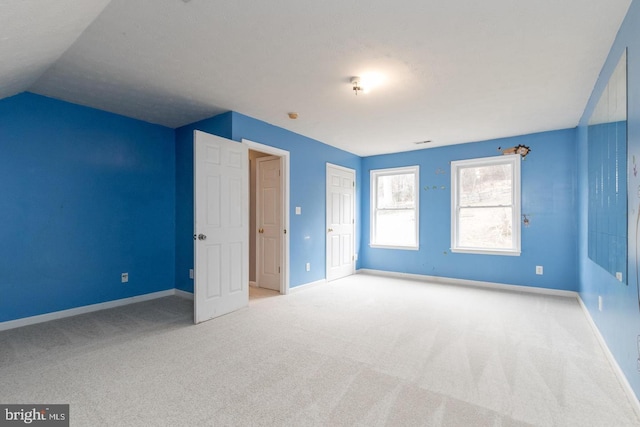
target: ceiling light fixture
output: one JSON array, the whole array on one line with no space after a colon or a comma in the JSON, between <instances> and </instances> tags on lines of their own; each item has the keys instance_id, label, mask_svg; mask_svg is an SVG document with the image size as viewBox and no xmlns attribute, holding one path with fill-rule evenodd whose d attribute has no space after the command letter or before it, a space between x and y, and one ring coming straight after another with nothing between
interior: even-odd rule
<instances>
[{"instance_id":1,"label":"ceiling light fixture","mask_svg":"<svg viewBox=\"0 0 640 427\"><path fill-rule=\"evenodd\" d=\"M361 85L360 77L352 77L351 79L351 83L353 86L353 90L356 96L358 95L358 92L364 92L364 90L362 86Z\"/></svg>"},{"instance_id":2,"label":"ceiling light fixture","mask_svg":"<svg viewBox=\"0 0 640 427\"><path fill-rule=\"evenodd\" d=\"M352 88L356 96L360 92L365 93L365 94L371 91L371 89L379 86L383 83L385 79L382 74L373 72L369 72L364 74L360 76L355 76L351 78Z\"/></svg>"}]
</instances>

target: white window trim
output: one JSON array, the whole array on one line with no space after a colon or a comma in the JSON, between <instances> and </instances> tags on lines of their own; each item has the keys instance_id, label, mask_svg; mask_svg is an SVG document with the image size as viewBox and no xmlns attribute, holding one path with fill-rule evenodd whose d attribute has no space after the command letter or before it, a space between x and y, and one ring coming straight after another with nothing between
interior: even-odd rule
<instances>
[{"instance_id":1,"label":"white window trim","mask_svg":"<svg viewBox=\"0 0 640 427\"><path fill-rule=\"evenodd\" d=\"M521 215L521 156L516 154L455 161L451 161L451 252L456 253L487 254L491 255L520 256L521 252L521 225L520 221ZM499 164L511 164L513 176L513 187L512 233L513 249L494 249L467 247L462 247L458 246L458 200L459 202L458 182L459 172L461 168L467 167L496 165Z\"/></svg>"},{"instance_id":2,"label":"white window trim","mask_svg":"<svg viewBox=\"0 0 640 427\"><path fill-rule=\"evenodd\" d=\"M370 170L370 242L369 246L372 248L395 249L402 250L419 250L419 224L420 220L419 213L419 196L420 192L419 177L419 164L412 166ZM377 177L384 176L402 174L413 173L415 180L415 228L416 246L382 245L374 243L376 225L377 187Z\"/></svg>"}]
</instances>

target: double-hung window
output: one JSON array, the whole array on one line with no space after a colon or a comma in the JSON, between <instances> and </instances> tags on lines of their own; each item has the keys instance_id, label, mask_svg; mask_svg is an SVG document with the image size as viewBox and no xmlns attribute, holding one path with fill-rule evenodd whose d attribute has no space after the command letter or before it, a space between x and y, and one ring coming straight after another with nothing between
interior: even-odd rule
<instances>
[{"instance_id":1,"label":"double-hung window","mask_svg":"<svg viewBox=\"0 0 640 427\"><path fill-rule=\"evenodd\" d=\"M399 168L370 170L371 204L371 225L370 246L375 247L385 247L399 249L418 250L418 229L419 217L418 213L419 177L419 165Z\"/></svg>"},{"instance_id":2,"label":"double-hung window","mask_svg":"<svg viewBox=\"0 0 640 427\"><path fill-rule=\"evenodd\" d=\"M521 255L520 225L520 155L507 155L485 158L456 161L451 162L452 213L451 217L451 252L498 254L505 255Z\"/></svg>"}]
</instances>

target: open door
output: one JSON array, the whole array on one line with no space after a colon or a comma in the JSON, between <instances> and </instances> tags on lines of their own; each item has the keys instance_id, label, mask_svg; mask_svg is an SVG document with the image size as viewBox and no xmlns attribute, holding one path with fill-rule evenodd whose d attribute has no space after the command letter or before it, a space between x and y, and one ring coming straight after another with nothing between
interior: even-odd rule
<instances>
[{"instance_id":1,"label":"open door","mask_svg":"<svg viewBox=\"0 0 640 427\"><path fill-rule=\"evenodd\" d=\"M257 218L256 222L257 232L256 239L257 257L256 280L259 287L280 291L281 275L281 257L280 242L282 237L281 212L282 201L281 197L281 158L276 156L256 158L257 187L256 192L256 208Z\"/></svg>"},{"instance_id":2,"label":"open door","mask_svg":"<svg viewBox=\"0 0 640 427\"><path fill-rule=\"evenodd\" d=\"M290 186L290 152L275 147L244 139L241 142L251 150L278 157L280 158L280 186L280 225L281 229L280 233L279 252L280 277L279 290L282 295L289 293L289 270L290 258L289 247L290 240L287 231L289 228L289 204L290 194L289 190ZM258 226L254 227L257 233Z\"/></svg>"},{"instance_id":3,"label":"open door","mask_svg":"<svg viewBox=\"0 0 640 427\"><path fill-rule=\"evenodd\" d=\"M246 145L199 131L195 131L194 138L194 267L195 271L194 298L194 322L199 323L231 312L248 305L249 206L248 159L248 149Z\"/></svg>"}]
</instances>

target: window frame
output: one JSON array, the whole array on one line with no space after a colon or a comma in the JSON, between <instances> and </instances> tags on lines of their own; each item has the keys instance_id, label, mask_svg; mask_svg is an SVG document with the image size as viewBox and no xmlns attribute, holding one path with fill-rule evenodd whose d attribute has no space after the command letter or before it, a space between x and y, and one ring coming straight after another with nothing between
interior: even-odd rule
<instances>
[{"instance_id":1,"label":"window frame","mask_svg":"<svg viewBox=\"0 0 640 427\"><path fill-rule=\"evenodd\" d=\"M419 225L420 221L419 212L419 200L420 188L419 165L406 166L390 168L376 169L370 170L370 235L369 246L372 248L396 249L403 250L419 250ZM380 244L376 243L376 238L377 224L376 222L378 209L377 206L377 198L378 178L380 177L407 174L411 172L414 176L414 205L413 209L401 209L404 210L413 210L415 215L415 245L405 246L407 245L398 245Z\"/></svg>"},{"instance_id":2,"label":"window frame","mask_svg":"<svg viewBox=\"0 0 640 427\"><path fill-rule=\"evenodd\" d=\"M451 252L456 253L485 254L494 255L517 256L521 256L521 156L518 154L510 155L496 156L453 161L451 163ZM511 205L497 205L495 206L512 206L512 247L507 249L499 248L485 248L459 245L459 212L460 208L459 201L460 192L459 187L459 181L460 171L465 168L499 165L503 165L509 163L512 167L512 192Z\"/></svg>"}]
</instances>

